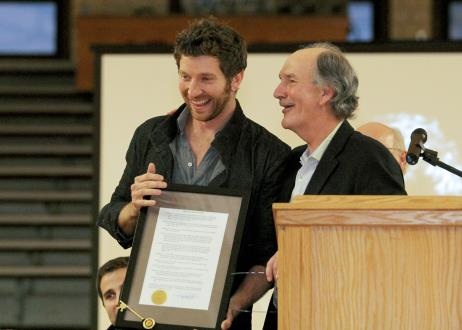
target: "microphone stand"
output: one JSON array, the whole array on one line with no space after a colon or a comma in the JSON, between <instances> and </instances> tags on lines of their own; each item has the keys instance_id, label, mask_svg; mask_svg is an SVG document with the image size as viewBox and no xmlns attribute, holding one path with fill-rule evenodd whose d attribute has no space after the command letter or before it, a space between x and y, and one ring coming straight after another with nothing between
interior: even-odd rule
<instances>
[{"instance_id":1,"label":"microphone stand","mask_svg":"<svg viewBox=\"0 0 462 330\"><path fill-rule=\"evenodd\" d=\"M462 171L459 170L439 160L437 156L438 153L434 150L428 149L422 147L423 152L421 155L424 161L425 161L434 166L438 166L460 177L462 177Z\"/></svg>"}]
</instances>

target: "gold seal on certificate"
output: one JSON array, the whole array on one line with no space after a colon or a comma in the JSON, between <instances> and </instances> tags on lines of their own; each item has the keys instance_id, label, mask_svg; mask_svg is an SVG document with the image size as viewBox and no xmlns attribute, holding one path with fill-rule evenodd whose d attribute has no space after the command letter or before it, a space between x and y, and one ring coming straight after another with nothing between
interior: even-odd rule
<instances>
[{"instance_id":1,"label":"gold seal on certificate","mask_svg":"<svg viewBox=\"0 0 462 330\"><path fill-rule=\"evenodd\" d=\"M161 305L165 303L167 299L167 294L164 290L160 290L160 289L153 292L151 298L152 303L156 305Z\"/></svg>"},{"instance_id":2,"label":"gold seal on certificate","mask_svg":"<svg viewBox=\"0 0 462 330\"><path fill-rule=\"evenodd\" d=\"M144 320L143 318L142 324L144 329L150 329L154 328L155 324L155 320L152 318L145 318Z\"/></svg>"}]
</instances>

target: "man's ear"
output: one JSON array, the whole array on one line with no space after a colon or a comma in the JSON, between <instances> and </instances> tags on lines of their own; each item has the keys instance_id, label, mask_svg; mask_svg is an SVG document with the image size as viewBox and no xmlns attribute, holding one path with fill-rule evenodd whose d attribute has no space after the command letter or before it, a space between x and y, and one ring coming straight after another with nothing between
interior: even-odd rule
<instances>
[{"instance_id":1,"label":"man's ear","mask_svg":"<svg viewBox=\"0 0 462 330\"><path fill-rule=\"evenodd\" d=\"M333 88L329 86L326 86L321 88L321 95L320 104L323 105L324 105L331 101L331 100L334 96L334 92Z\"/></svg>"},{"instance_id":2,"label":"man's ear","mask_svg":"<svg viewBox=\"0 0 462 330\"><path fill-rule=\"evenodd\" d=\"M231 81L231 90L236 93L239 88L244 76L244 70L242 70L233 77Z\"/></svg>"},{"instance_id":3,"label":"man's ear","mask_svg":"<svg viewBox=\"0 0 462 330\"><path fill-rule=\"evenodd\" d=\"M402 150L399 156L399 164L403 172L403 174L405 174L407 170L407 166L406 155L407 154L406 150Z\"/></svg>"}]
</instances>

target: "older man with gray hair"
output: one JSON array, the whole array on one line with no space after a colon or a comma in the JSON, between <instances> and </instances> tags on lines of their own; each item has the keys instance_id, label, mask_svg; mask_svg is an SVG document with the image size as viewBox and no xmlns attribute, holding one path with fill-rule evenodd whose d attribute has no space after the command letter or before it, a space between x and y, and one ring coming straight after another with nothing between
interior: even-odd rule
<instances>
[{"instance_id":1,"label":"older man with gray hair","mask_svg":"<svg viewBox=\"0 0 462 330\"><path fill-rule=\"evenodd\" d=\"M298 195L357 195L406 194L402 172L394 158L381 143L355 131L348 121L352 116L358 105L357 87L358 79L354 70L339 48L329 43L316 43L292 53L287 59L279 74L280 82L274 92L274 97L278 99L283 113L282 126L293 131L306 143L292 150L286 169L279 201L287 202ZM266 273L268 282L277 279L277 252L267 264ZM276 313L269 313L265 322L265 329L277 329Z\"/></svg>"}]
</instances>

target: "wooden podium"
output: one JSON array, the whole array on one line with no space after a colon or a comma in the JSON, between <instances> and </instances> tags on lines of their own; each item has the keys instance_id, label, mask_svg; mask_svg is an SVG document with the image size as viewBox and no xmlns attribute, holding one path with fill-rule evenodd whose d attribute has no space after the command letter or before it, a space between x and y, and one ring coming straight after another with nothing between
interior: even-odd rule
<instances>
[{"instance_id":1,"label":"wooden podium","mask_svg":"<svg viewBox=\"0 0 462 330\"><path fill-rule=\"evenodd\" d=\"M284 330L333 329L433 329L462 329L462 197L384 196L303 196L288 204L274 204L273 209L276 223L279 249L278 264L279 269L278 292L278 329Z\"/></svg>"}]
</instances>

